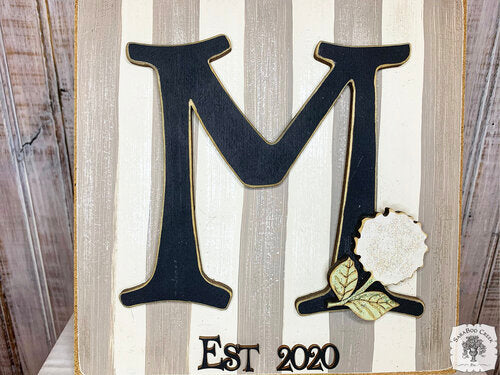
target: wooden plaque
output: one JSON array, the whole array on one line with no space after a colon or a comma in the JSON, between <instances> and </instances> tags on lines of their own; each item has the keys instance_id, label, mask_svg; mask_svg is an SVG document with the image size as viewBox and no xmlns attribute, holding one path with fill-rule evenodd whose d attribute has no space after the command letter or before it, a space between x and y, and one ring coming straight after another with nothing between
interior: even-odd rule
<instances>
[{"instance_id":1,"label":"wooden plaque","mask_svg":"<svg viewBox=\"0 0 500 375\"><path fill-rule=\"evenodd\" d=\"M372 373L451 372L449 337L457 323L464 54L464 4L459 0L105 0L80 0L77 7L75 328L75 372L85 374L204 374L238 372L275 373Z\"/></svg>"}]
</instances>

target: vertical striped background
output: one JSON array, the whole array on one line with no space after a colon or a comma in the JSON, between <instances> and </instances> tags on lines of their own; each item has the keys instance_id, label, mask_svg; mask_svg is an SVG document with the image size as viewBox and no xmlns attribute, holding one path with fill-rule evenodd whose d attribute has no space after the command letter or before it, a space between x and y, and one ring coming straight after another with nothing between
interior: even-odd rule
<instances>
[{"instance_id":1,"label":"vertical striped background","mask_svg":"<svg viewBox=\"0 0 500 375\"><path fill-rule=\"evenodd\" d=\"M449 365L449 334L456 318L456 284L459 218L459 188L463 15L461 1L407 0L342 1L310 0L143 0L81 0L78 7L77 206L78 284L78 338L81 369L84 374L172 374L195 373L203 355L199 336L220 335L223 343L260 344L260 355L253 355L252 364L257 373L274 373L279 362L275 349L280 345L335 343L340 349L340 364L330 372L391 372L447 369ZM402 209L420 220L429 236L425 267L409 281L392 289L421 297L427 306L423 316L418 319L389 313L376 322L363 322L347 311L300 317L293 306L296 298L324 287L336 230L344 170L350 96L347 89L280 186L264 189L244 189L214 148L204 130L194 121L196 217L203 269L208 276L231 287L234 295L229 308L223 311L193 304L168 302L125 309L118 301L120 290L144 282L154 265L161 219L163 176L162 124L156 80L151 70L128 63L124 51L128 41L161 44L187 43L222 33L230 38L233 51L212 65L236 103L268 140L275 140L327 71L327 67L312 58L318 40L353 45L411 43L411 59L403 66L378 73L378 124L377 209L388 207Z\"/></svg>"}]
</instances>

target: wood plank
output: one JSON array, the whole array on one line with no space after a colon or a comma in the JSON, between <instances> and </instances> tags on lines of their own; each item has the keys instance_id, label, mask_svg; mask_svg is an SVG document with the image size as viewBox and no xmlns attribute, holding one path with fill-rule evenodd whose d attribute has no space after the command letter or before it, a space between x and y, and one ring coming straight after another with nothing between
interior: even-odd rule
<instances>
[{"instance_id":1,"label":"wood plank","mask_svg":"<svg viewBox=\"0 0 500 375\"><path fill-rule=\"evenodd\" d=\"M53 66L46 63L50 54L45 47L43 22L39 20L44 17L32 1L17 0L2 4L0 11L2 19L2 33L7 67L9 74L15 116L17 159L23 165L20 169L22 182L26 190L27 208L34 240L35 255L42 288L47 289L46 306L50 325L53 325L53 337L62 330L72 311L72 272L70 266L73 262L72 253L72 186L65 143L61 135L63 131L60 119L60 108L54 103L53 87L54 83Z\"/></svg>"},{"instance_id":2,"label":"wood plank","mask_svg":"<svg viewBox=\"0 0 500 375\"><path fill-rule=\"evenodd\" d=\"M494 263L488 277L487 288L482 303L478 322L494 326L498 338L500 335L499 325L500 303L500 243L498 234L500 230L500 225L497 225L496 232L496 236L492 236L492 241L491 245ZM500 367L498 359L496 365L494 372L494 374L498 374ZM497 224L500 223L497 219Z\"/></svg>"},{"instance_id":3,"label":"wood plank","mask_svg":"<svg viewBox=\"0 0 500 375\"><path fill-rule=\"evenodd\" d=\"M74 323L73 316L68 322L66 326L60 335L57 341L43 365L38 375L70 375L74 374L73 351L74 330L73 329Z\"/></svg>"},{"instance_id":4,"label":"wood plank","mask_svg":"<svg viewBox=\"0 0 500 375\"><path fill-rule=\"evenodd\" d=\"M383 370L382 355L378 355L378 366L373 366L374 324L361 321L346 312L299 317L284 304L293 304L292 289L303 286L293 275L286 274L290 261L298 263L287 253L301 250L305 245L316 249L331 243L329 222L323 217L339 214L327 198L326 208L306 205L310 195L331 193L335 189L326 182L314 187L313 194L300 183L306 175L327 180L337 173L343 181L344 158L328 154L332 151L325 136L310 140L320 146L308 145L286 183L278 187L245 191L214 148L203 130L197 135L198 148L195 152L202 161L196 160L195 190L201 254L204 269L213 279L227 283L236 292L228 310L221 311L203 306L166 302L133 308L128 311L127 323L136 325L127 330L122 311L115 298L125 280L140 281L144 260L139 260L145 242L147 248L146 268L151 271L155 260L161 212L158 204L163 194L163 155L159 94L139 95L139 101L154 98L152 130L148 122L140 141L138 156L145 163L141 178L151 178L150 191L144 192L147 181L130 188L139 193L140 202L130 202L141 206L140 212L134 213L142 223L128 237L123 235L123 228L113 222L116 215L120 216L118 206L128 199L115 193L116 143L128 145L126 138L118 139L116 94L127 88L123 85L117 86L118 77L123 84L127 78L123 68L117 68L126 41L119 37L131 37L125 28L124 18L142 25L142 13L151 9L137 9L136 12L117 6L120 1L109 1L101 8L101 3L86 1L85 30L79 36L79 53L92 57L78 71L86 80L79 83L79 95L83 89L84 102L78 101L78 148L84 147L85 158L77 156L78 179L83 182L83 192L78 184L77 210L79 210L78 225L79 256L82 240L84 265L78 267L78 276L82 275L85 294L79 293L79 304L84 298L86 306L95 316L97 306L99 321L84 310L80 318L80 357L85 374L113 372L122 373L133 367L133 373L194 373L200 363L200 335L220 334L222 342L257 343L261 345L261 354L251 358L256 372L275 372L277 363L275 348L284 343L290 345L320 338L323 344L329 339L341 349L341 366L333 370L338 371L368 371L374 368ZM295 14L293 8L299 1L284 3L249 0L235 4L217 1L217 11L229 13L219 16L209 13L214 5L211 0L201 0L204 5L197 9L198 0L188 3L154 1L153 22L143 22L153 28L153 41L159 44L179 43L227 31L217 24L230 23L227 29L238 35L235 39L245 45L237 54L235 50L213 65L221 67L221 79L251 119L271 141L282 131L295 109L299 107L310 90L307 69L319 64L298 55L306 48L301 43L324 26L327 41L334 39L342 44L381 44L382 38L382 2L338 2L330 4L332 12L321 15L329 25L317 24L310 27L305 16L310 10L304 2ZM437 193L433 195L427 189L425 199L443 201L440 214L449 209L453 220L442 220L433 210L437 233L442 222L451 237L446 238L442 282L456 279L454 264L458 246L451 247L458 238L458 195L448 194L449 189L458 189L458 173L442 174L443 166L458 165L459 128L453 128L452 144L448 149L437 151L437 166L431 163L434 154L428 155L426 173L436 185L426 185L426 189L437 186ZM434 17L445 24L438 24L439 30L431 29L429 20L426 38L440 39L436 43L448 43L451 38L452 46L448 46L457 57L449 75L461 70L461 43L457 50L454 38L461 29L460 12L451 1L442 6L426 4L431 21ZM440 120L440 132L450 127L459 112L461 85L446 77L451 82L451 93L442 100L436 95L426 99L432 111L428 116ZM445 317L438 314L435 294L423 299L436 308L426 318L440 330L438 336L441 345L444 327L454 323L454 315L449 313L455 302L455 289L438 294L445 299ZM340 135L333 152L345 148L346 136L342 138L342 129L347 129L350 98L335 115L339 119L338 128L329 130ZM140 242L135 265L125 263L117 255L127 240ZM327 326L335 321L333 329L305 333L293 331L295 323L304 328L300 321L314 318ZM414 369L415 348L424 348L428 341L412 341L404 351L404 369ZM420 364L422 370L441 366L448 351L442 345L431 349L440 353L434 355L432 362ZM318 173L307 163L323 147L328 159ZM426 62L432 75L429 86L445 87L433 67L443 68L433 60ZM98 88L105 84L107 96L99 92L100 108L90 87ZM423 108L410 106L411 99L403 97L405 108L418 112ZM138 76L133 85L150 85L152 81ZM337 25L337 7L342 5L344 22ZM441 187L441 176L457 183ZM308 217L317 224L309 223L303 228L300 222ZM98 156L95 143L107 153ZM360 19L352 23L352 15L361 12ZM105 61L96 73L95 61ZM224 67L222 60L238 58ZM144 117L142 115L126 112L120 115ZM438 134L439 147L443 142L443 133ZM129 131L128 119L120 121ZM151 195L151 202L144 204L144 197ZM325 278L325 273L314 275L318 280ZM139 311L146 310L146 323ZM103 130L98 123L112 125ZM244 42L240 31L247 29ZM238 261L238 244L243 257ZM442 9L455 11L452 17ZM394 357L392 367L400 369ZM134 353L127 356L127 350L133 347ZM141 326L147 326L145 339ZM120 129L120 136L131 135ZM412 204L424 195L412 198ZM224 257L224 264L214 257ZM286 288L291 288L285 301ZM443 33L452 37L434 36ZM296 263L296 272L303 272ZM429 325L423 326L425 336ZM412 180L412 188L419 184ZM419 324L412 318L410 324ZM440 253L442 244L436 246Z\"/></svg>"},{"instance_id":5,"label":"wood plank","mask_svg":"<svg viewBox=\"0 0 500 375\"><path fill-rule=\"evenodd\" d=\"M486 291L482 300L480 314L477 322L495 326L497 331L497 338L499 335L498 328L499 316L498 318L500 307L500 273L499 238L498 234L500 229L499 221L497 219L497 226L495 235L492 236L490 245L493 261L491 270L489 270L487 279Z\"/></svg>"},{"instance_id":6,"label":"wood plank","mask_svg":"<svg viewBox=\"0 0 500 375\"><path fill-rule=\"evenodd\" d=\"M464 183L467 178L468 165L474 162L477 157L477 143L484 132L484 125L481 120L488 108L486 101L488 97L488 89L492 84L492 74L496 68L495 57L492 52L498 39L498 34L500 14L500 2L493 0L467 0L467 36L465 114L464 129L464 170ZM467 183L464 188L464 195L467 189Z\"/></svg>"},{"instance_id":7,"label":"wood plank","mask_svg":"<svg viewBox=\"0 0 500 375\"><path fill-rule=\"evenodd\" d=\"M16 235L1 233L5 248L3 264L6 300L13 318L14 330L24 371L31 372L39 369L57 335L63 327L72 310L72 238L71 234L73 205L71 175L69 171L68 155L61 118L60 108L56 100L54 65L52 59L50 42L47 38L47 13L44 5L19 0L0 4L1 31L2 109L6 136L4 159L6 176L10 175L11 181L4 186L4 201L12 201L16 209L5 220L3 229L13 230L8 221L13 220L12 225L18 226ZM32 347L33 337L38 337L41 345ZM22 275L18 269L23 269L26 274ZM13 268L17 263L20 268Z\"/></svg>"},{"instance_id":8,"label":"wood plank","mask_svg":"<svg viewBox=\"0 0 500 375\"><path fill-rule=\"evenodd\" d=\"M497 336L499 336L498 324L500 320L499 275L499 262L498 237L500 222L500 208L498 197L500 193L499 168L498 161L500 157L499 146L500 133L498 129L499 100L499 66L500 4L496 1L468 1L468 18L466 96L465 150L464 158L463 205L461 280L460 309L460 323L483 323L497 326ZM498 363L494 373L498 373Z\"/></svg>"},{"instance_id":9,"label":"wood plank","mask_svg":"<svg viewBox=\"0 0 500 375\"><path fill-rule=\"evenodd\" d=\"M424 258L424 265L418 274L417 296L426 303L424 313L417 321L417 347L419 351L416 360L416 371L428 369L444 369L450 367L449 346L450 326L455 324L457 312L457 278L458 266L460 186L461 133L462 83L463 53L463 11L461 2L453 0L440 1L424 0L424 32L425 36L422 138L422 171L419 219L422 223L424 232L428 235L426 243L430 250Z\"/></svg>"},{"instance_id":10,"label":"wood plank","mask_svg":"<svg viewBox=\"0 0 500 375\"><path fill-rule=\"evenodd\" d=\"M264 189L245 189L244 196L239 269L238 330L238 343L258 343L264 348L276 348L282 344L283 292L283 276L285 253L287 202L287 179L280 185ZM269 141L274 141L282 132L292 117L292 3L275 0L245 0L245 113L262 135ZM274 351L267 350L255 359L253 366L257 372L270 372L276 371L276 356Z\"/></svg>"},{"instance_id":11,"label":"wood plank","mask_svg":"<svg viewBox=\"0 0 500 375\"><path fill-rule=\"evenodd\" d=\"M4 273L0 271L0 297L0 375L18 375L22 374L22 370L15 338L9 306L8 306L1 282L1 278Z\"/></svg>"},{"instance_id":12,"label":"wood plank","mask_svg":"<svg viewBox=\"0 0 500 375\"><path fill-rule=\"evenodd\" d=\"M72 245L68 213L70 208L64 203L71 201L71 192L66 190L71 183L63 168L65 154L60 152L58 137L57 107L51 106L50 95L51 76L45 62L43 41L40 37L39 14L35 4L25 4L19 1L5 4L1 7L2 27L5 67L9 76L4 83L9 86L9 102L13 107L13 133L16 138L17 158L22 165L20 171L23 186L26 192L28 215L32 216L31 222L35 246L35 257L43 288L51 289L52 297L47 296L47 314L54 331L62 325L61 314L66 319L70 307L71 290L60 286L71 280L70 270L57 269L57 264L71 264L71 250ZM51 224L59 228L59 233L52 233ZM51 312L50 304L56 304ZM19 44L19 38L25 42ZM51 173L43 173L49 169Z\"/></svg>"},{"instance_id":13,"label":"wood plank","mask_svg":"<svg viewBox=\"0 0 500 375\"><path fill-rule=\"evenodd\" d=\"M48 34L46 38L50 43L57 84L57 98L62 111L62 120L64 127L64 135L67 151L71 176L72 176L74 164L74 97L73 93L74 85L74 21L75 6L73 0L48 0L46 4Z\"/></svg>"},{"instance_id":14,"label":"wood plank","mask_svg":"<svg viewBox=\"0 0 500 375\"><path fill-rule=\"evenodd\" d=\"M114 237L115 208L114 203L117 160L118 112L118 86L121 36L121 2L114 0L87 0L78 4L77 14L79 29L85 31L77 34L78 51L77 62L77 142L80 152L76 152L76 224L77 256L81 261L77 263L78 342L80 369L84 374L109 374L113 372L112 324L113 320L112 301L118 296L112 296ZM96 69L98 63L100 68Z\"/></svg>"},{"instance_id":15,"label":"wood plank","mask_svg":"<svg viewBox=\"0 0 500 375\"><path fill-rule=\"evenodd\" d=\"M491 90L488 94L487 107L483 123L484 133L480 144L481 153L478 163L473 188L468 206L465 212L467 225L463 232L463 254L465 258L462 269L463 275L466 279L461 288L461 301L465 300L462 310L472 314L472 320L468 322L489 324L496 327L497 337L500 337L499 325L500 317L500 253L499 249L500 217L500 162L500 129L498 125L498 119L500 115L500 70L498 66L498 60L500 53L498 46L496 50L497 57ZM497 360L496 371L498 373L499 365ZM460 318L465 323L466 316Z\"/></svg>"},{"instance_id":16,"label":"wood plank","mask_svg":"<svg viewBox=\"0 0 500 375\"><path fill-rule=\"evenodd\" d=\"M57 140L60 165L67 194L59 198L66 201L69 228L72 241L73 225L73 182L72 175L73 173L71 161L73 157L73 137L68 144L68 135L66 129L66 122L70 123L71 129L75 118L71 117L74 111L66 108L71 105L73 97L71 91L69 97L63 102L60 89L60 73L66 77L74 75L72 61L67 58L63 61L58 61L56 52L60 52L53 37L53 34L60 39L60 33L53 33L52 27L52 19L50 14L48 1L40 1L37 5L38 16L40 32L40 40L44 58L47 86L46 100L49 102L55 127L55 135ZM67 1L63 9L63 4L55 4L51 7L55 22L59 18L56 13L62 11L67 13L74 12L72 1ZM67 90L71 90L72 78L70 78L67 86ZM72 26L72 24L66 26L66 33ZM65 325L64 320L59 328L62 329ZM64 102L65 108L62 107ZM61 72L65 69L65 73ZM70 47L69 42L67 47ZM64 113L70 111L70 113Z\"/></svg>"},{"instance_id":17,"label":"wood plank","mask_svg":"<svg viewBox=\"0 0 500 375\"><path fill-rule=\"evenodd\" d=\"M8 75L5 70L5 65L1 65L3 89L0 93L1 106L0 147L0 199L4 213L0 217L0 231L1 235L0 250L0 273L4 297L2 303L3 315L12 317L12 324L7 317L3 319L6 329L12 329L10 346L12 350L17 346L19 353L19 359L24 370L35 373L40 368L54 341L52 331L48 329L49 325L44 307L44 297L39 282L37 266L33 258L33 238L26 211L25 192L20 176L20 166L17 161L15 141L12 132L14 119L11 112L13 106L7 103L5 82ZM32 338L36 338L38 345L32 346Z\"/></svg>"},{"instance_id":18,"label":"wood plank","mask_svg":"<svg viewBox=\"0 0 500 375\"><path fill-rule=\"evenodd\" d=\"M500 35L500 7L498 2L473 2L468 6L472 24L470 33L477 33L476 37L469 35L467 77L466 106L467 117L465 142L469 144L469 154L464 165L463 199L462 246L461 271L460 318L461 323L474 323L478 321L487 287L491 268L494 263L495 247L491 245L498 235L498 226L500 206L498 202L500 191L499 138L498 118L500 114L500 76L498 62L500 55L499 41ZM488 55L488 60L479 65L478 59ZM481 18L476 21L475 16L481 10ZM488 14L496 12L497 16L491 19ZM479 28L474 22L480 22L485 25ZM474 106L481 106L477 112ZM492 28L497 33L491 33Z\"/></svg>"},{"instance_id":19,"label":"wood plank","mask_svg":"<svg viewBox=\"0 0 500 375\"><path fill-rule=\"evenodd\" d=\"M495 250L492 251L494 255L493 256L494 262L489 273L487 288L483 299L480 314L478 320L479 323L483 323L497 327L497 337L499 336L498 327L499 318L498 318L500 307L500 264L499 247L498 232L500 228L497 225L497 235L492 237L491 247Z\"/></svg>"},{"instance_id":20,"label":"wood plank","mask_svg":"<svg viewBox=\"0 0 500 375\"><path fill-rule=\"evenodd\" d=\"M472 246L466 246L464 239L465 258L470 250L466 250L468 249L475 248L479 249L484 248L490 248L487 259L490 259L490 265L492 260L496 260L494 253L492 256L492 249L496 248L492 245L492 241L494 241L495 237L495 233L499 233L492 226L490 230L480 226L480 224L485 222L482 220L476 220L478 221L471 220L471 224L468 227L472 226L473 228L468 231L471 235L475 233L468 241ZM479 27L479 25L485 24L485 19L489 20L490 24L492 24L491 20L499 19L494 12L487 8L492 4L496 6L498 3L494 1L477 2L473 2L469 1L469 4L484 4L484 6L480 8L481 10L481 20L477 22L477 29L479 34L486 31L491 30L486 27ZM476 297L477 294L471 293L471 295L474 294L474 299L482 303L486 303L489 298L488 296L495 291L494 287L494 283L490 285L490 289L486 291L486 283L489 279L490 284L494 280L495 271L494 270L489 274L493 275L489 278L486 278L486 282L485 282L484 278L477 278L477 272L471 276L472 282L477 282L481 284L482 295L484 295L484 299L479 298L478 300ZM495 181L490 179L490 183L484 182L482 182L487 179L483 180L473 180L473 188L475 192L478 188L481 192L483 188L480 188L484 184L486 190L490 193L495 190L492 187ZM488 214L484 214L484 212L479 209L475 209L478 205L477 200L479 196L483 197L486 195L474 192L472 199L471 208L470 212L472 211L477 213L482 212L483 217L490 218L496 216ZM491 158L491 152L485 152L484 148L480 148L481 161L479 166L476 166L479 170L478 174L480 177L484 175L484 171L487 169L483 160L483 158ZM484 236L476 234L478 233L480 234L485 230L494 234L490 237L488 242L491 247L477 245L476 237L479 238L484 238ZM485 37L486 43L480 42L474 42L479 45L486 50L488 43L492 42L494 38ZM494 312L494 309L484 310L479 309L477 305L472 305L476 310L476 313L479 314L480 319L484 316L483 311L487 311ZM477 95L477 92L481 90L479 89L475 90L470 90L471 94L467 97L472 99L481 98L481 95ZM477 53L477 56L486 59L491 58L491 54L485 52L481 51ZM488 135L484 135L484 133L488 134L488 131L480 131L478 135L480 139L484 138L484 142L487 143ZM469 276L464 274L462 278L463 285L471 285L470 281ZM477 64L469 63L468 67L477 66L483 68L486 63L482 62ZM466 298L462 298L462 308L467 308L471 305L465 302L463 302L469 300ZM69 144L68 139L72 139L68 136L69 132L68 128L66 127L66 140ZM471 127L475 129L475 126L466 126L466 132L471 131ZM498 222L497 220L493 219L494 220L489 219L488 223L492 223L492 225ZM490 105L485 105L485 108L495 108L494 106ZM471 142L467 140L474 137L470 136L470 135L466 137L466 142ZM471 17L472 22L469 22L470 27L474 27L473 21ZM481 83L483 82L482 78L477 80ZM478 255L477 257L475 252L474 258L480 258ZM474 103L479 107L481 103ZM490 204L488 208L495 207ZM473 31L468 34L471 35L475 32ZM476 230L479 226L481 230ZM467 232L463 234L467 237ZM494 171L493 176L497 175ZM486 305L482 304L485 308L488 304ZM53 2L49 2L49 6ZM477 227L474 223L478 223ZM495 315L492 315L493 319L494 319ZM495 301L495 298L490 301ZM64 103L63 105L63 112L64 110ZM477 217L475 214L473 218ZM460 317L464 316L462 313ZM482 73L484 78L484 71L483 73ZM474 113L471 110L470 113ZM67 149L70 149L69 145ZM465 146L468 147L473 147L471 146ZM467 231L465 228L464 232ZM481 290L479 294L481 295ZM479 7L474 8L478 9ZM66 117L66 114L63 115ZM496 154L493 154L494 157ZM464 256L461 258L464 259ZM488 123L486 121L484 123ZM64 125L66 125L66 121ZM469 84L469 77L468 82Z\"/></svg>"}]
</instances>

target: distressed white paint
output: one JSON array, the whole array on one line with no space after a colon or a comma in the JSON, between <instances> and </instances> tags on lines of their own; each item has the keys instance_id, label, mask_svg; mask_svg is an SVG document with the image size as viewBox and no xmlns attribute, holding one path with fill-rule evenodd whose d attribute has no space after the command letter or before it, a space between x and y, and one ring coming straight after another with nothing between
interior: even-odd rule
<instances>
[{"instance_id":1,"label":"distressed white paint","mask_svg":"<svg viewBox=\"0 0 500 375\"><path fill-rule=\"evenodd\" d=\"M190 332L189 363L190 373L196 373L202 357L202 346L198 336L220 335L222 343L232 342L236 343L237 329L238 297L237 293L239 262L240 233L243 203L243 186L220 155L202 127L198 128L198 141L195 194L197 229L203 268L208 276L229 286L234 292L229 306L225 311L195 304L192 305ZM237 104L242 108L244 103L244 63L243 59L245 7L244 1L222 0L200 0L200 39L210 38L218 34L228 35L232 45L232 52L212 64L221 81ZM215 373L219 370L203 370L207 373ZM195 121L196 127L200 123ZM222 348L219 352L222 356Z\"/></svg>"},{"instance_id":2,"label":"distressed white paint","mask_svg":"<svg viewBox=\"0 0 500 375\"><path fill-rule=\"evenodd\" d=\"M411 57L402 67L385 70L382 74L382 87L380 128L378 148L377 173L377 208L380 212L386 207L401 210L418 220L420 189L421 161L421 135L424 52L423 0L384 0L382 15L382 44L411 43ZM374 340L373 371L414 371L416 351L416 321L414 317L388 313L374 323ZM409 295L416 295L417 273L412 278L390 288L393 291Z\"/></svg>"},{"instance_id":3,"label":"distressed white paint","mask_svg":"<svg viewBox=\"0 0 500 375\"><path fill-rule=\"evenodd\" d=\"M376 217L367 219L364 223L362 229L362 234L357 242L355 252L359 256L365 270L371 272L373 278L385 285L397 284L413 276L416 270L423 266L423 260L427 247L425 243L426 236L420 225L414 223L414 218L402 212L390 211L387 216L379 212Z\"/></svg>"},{"instance_id":4,"label":"distressed white paint","mask_svg":"<svg viewBox=\"0 0 500 375\"><path fill-rule=\"evenodd\" d=\"M306 345L315 344L323 345L329 341L329 314L316 314L309 316L300 316L295 309L295 300L299 297L324 288L327 282L326 277L330 261L330 227L331 205L333 111L325 117L323 122L292 168L288 180L288 207L284 287L283 343L292 346L298 343ZM327 72L329 67L314 60L314 51L319 40L333 41L334 25L334 3L320 0L293 0L293 113L298 111Z\"/></svg>"},{"instance_id":5,"label":"distressed white paint","mask_svg":"<svg viewBox=\"0 0 500 375\"><path fill-rule=\"evenodd\" d=\"M130 41L145 43L152 43L152 27L153 7L152 0L138 2L133 0L123 0L122 5L122 31L119 88L118 98L119 104L119 125L117 178L115 199L116 213L116 234L114 290L112 304L114 304L114 366L116 374L143 374L145 367L146 310L144 305L131 308L124 307L119 300L119 294L122 290L144 282L146 278L146 257L151 184L151 142L153 99L151 94L153 90L153 70L131 64L126 57L126 43Z\"/></svg>"}]
</instances>

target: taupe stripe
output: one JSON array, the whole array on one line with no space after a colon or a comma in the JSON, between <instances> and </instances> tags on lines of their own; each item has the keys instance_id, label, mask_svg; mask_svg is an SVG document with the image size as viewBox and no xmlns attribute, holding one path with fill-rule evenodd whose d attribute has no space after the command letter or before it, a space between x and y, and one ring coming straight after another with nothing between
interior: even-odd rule
<instances>
[{"instance_id":1,"label":"taupe stripe","mask_svg":"<svg viewBox=\"0 0 500 375\"><path fill-rule=\"evenodd\" d=\"M428 234L427 243L429 250L424 259L424 267L419 271L417 290L417 296L425 302L426 308L422 317L417 320L417 339L416 370L445 368L450 367L449 356L449 339L451 327L455 325L456 316L457 282L457 263L459 232L460 167L462 75L457 73L462 71L463 31L463 11L461 1L451 0L442 1L426 0L424 4L424 25L425 47L423 96L422 111L422 165L420 207L419 218L423 225L424 231Z\"/></svg>"},{"instance_id":2,"label":"taupe stripe","mask_svg":"<svg viewBox=\"0 0 500 375\"><path fill-rule=\"evenodd\" d=\"M147 305L146 312L146 374L177 374L189 372L188 362L188 352L191 309L189 303L177 302L166 302ZM192 42L198 40L199 30L199 0L153 0L153 44L178 44ZM155 76L153 115L151 208L150 215L150 232L148 236L148 276L151 272L156 260L159 235L161 229L164 165L163 125L162 121L158 87Z\"/></svg>"},{"instance_id":3,"label":"taupe stripe","mask_svg":"<svg viewBox=\"0 0 500 375\"><path fill-rule=\"evenodd\" d=\"M113 263L115 210L114 203L117 162L118 130L118 93L121 33L121 2L114 0L89 0L78 3L78 16L79 30L86 31L77 35L78 51L77 76L85 78L78 80L77 133L77 142L78 146L76 176L78 186L76 191L77 217L77 247L79 261L77 266L78 286L78 304L79 350L81 369L85 374L113 374L113 351L111 346L113 334L113 305L119 301L112 296L114 273Z\"/></svg>"},{"instance_id":4,"label":"taupe stripe","mask_svg":"<svg viewBox=\"0 0 500 375\"><path fill-rule=\"evenodd\" d=\"M244 195L239 272L238 329L238 344L260 344L260 355L252 357L252 365L257 372L276 372L276 349L282 341L284 258L286 231L287 198L287 180L278 186L264 189L246 189ZM292 3L278 0L246 0L245 11L245 112L256 127L268 140L276 139L292 118L292 20Z\"/></svg>"},{"instance_id":5,"label":"taupe stripe","mask_svg":"<svg viewBox=\"0 0 500 375\"><path fill-rule=\"evenodd\" d=\"M330 372L371 372L372 365L374 338L373 323L362 321L355 316L344 311L340 311L330 314L330 334L331 342L338 346L340 353L340 364ZM334 37L336 43L351 45L381 45L381 32L382 0L368 1L363 0L345 1L336 0L335 5ZM331 248L333 252L337 230L342 192L344 180L349 119L351 108L351 90L347 90L341 95L334 108L333 156L332 191L332 235Z\"/></svg>"}]
</instances>

